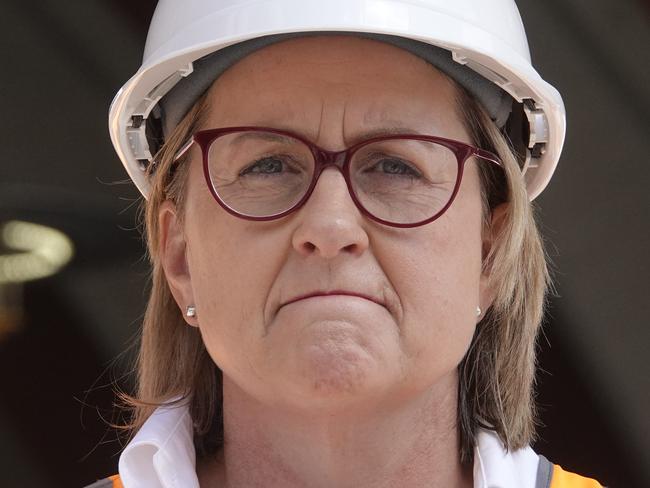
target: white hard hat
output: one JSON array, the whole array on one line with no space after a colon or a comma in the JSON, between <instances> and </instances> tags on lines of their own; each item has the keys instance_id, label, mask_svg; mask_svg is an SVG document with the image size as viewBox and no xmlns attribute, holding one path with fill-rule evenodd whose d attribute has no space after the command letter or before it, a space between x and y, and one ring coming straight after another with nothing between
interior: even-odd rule
<instances>
[{"instance_id":1,"label":"white hard hat","mask_svg":"<svg viewBox=\"0 0 650 488\"><path fill-rule=\"evenodd\" d=\"M174 125L197 97L217 75L246 53L291 35L308 35L318 33L352 33L393 43L427 59L464 86L484 104L500 127L509 115L508 134L522 139L525 161L523 169L529 198L534 199L545 188L555 169L564 143L566 125L564 104L558 91L542 79L533 67L521 18L513 0L418 0L243 0L159 0L148 34L142 67L117 93L110 107L109 130L113 144L127 171L142 194L147 197L150 188L146 171L152 159L149 138L153 124L165 125L160 105L171 99L185 99L186 104L168 103L173 122L166 121L167 126ZM207 69L205 60L216 57L215 51L226 52L236 50L229 63L217 62ZM506 92L511 98L505 116L498 94ZM431 53L422 52L422 43L431 46ZM490 87L497 95L477 83L477 78ZM448 57L448 62L437 53L444 50Z\"/></svg>"}]
</instances>

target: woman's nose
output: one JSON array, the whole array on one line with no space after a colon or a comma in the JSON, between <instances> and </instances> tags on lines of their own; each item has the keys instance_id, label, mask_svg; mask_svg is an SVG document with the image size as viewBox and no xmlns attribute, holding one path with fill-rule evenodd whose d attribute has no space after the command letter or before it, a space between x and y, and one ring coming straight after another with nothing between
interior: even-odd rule
<instances>
[{"instance_id":1,"label":"woman's nose","mask_svg":"<svg viewBox=\"0 0 650 488\"><path fill-rule=\"evenodd\" d=\"M303 256L318 255L324 258L335 258L341 251L359 255L368 247L369 237L361 224L364 218L349 194L345 180L340 170L335 167L327 167L321 174L313 191L308 200L296 215L300 221L292 238L293 247Z\"/></svg>"}]
</instances>

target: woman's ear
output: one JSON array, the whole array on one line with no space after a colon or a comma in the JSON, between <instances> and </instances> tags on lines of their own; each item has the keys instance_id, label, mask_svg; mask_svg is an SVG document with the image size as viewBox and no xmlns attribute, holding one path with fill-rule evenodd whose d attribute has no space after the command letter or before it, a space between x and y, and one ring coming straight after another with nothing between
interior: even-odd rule
<instances>
[{"instance_id":1,"label":"woman's ear","mask_svg":"<svg viewBox=\"0 0 650 488\"><path fill-rule=\"evenodd\" d=\"M492 268L491 263L486 263L486 260L493 250L493 246L496 245L498 237L502 232L507 221L508 203L502 203L490 211L490 219L482 234L482 260L483 264L480 281L479 301L481 310L486 311L492 304L496 295L496 291L494 288L494 284L490 279Z\"/></svg>"},{"instance_id":2,"label":"woman's ear","mask_svg":"<svg viewBox=\"0 0 650 488\"><path fill-rule=\"evenodd\" d=\"M186 253L187 245L183 225L173 201L167 200L161 204L158 215L159 233L158 237L160 262L172 294L184 318L189 325L199 326L195 317L188 317L185 312L188 306L195 306L192 284Z\"/></svg>"}]
</instances>

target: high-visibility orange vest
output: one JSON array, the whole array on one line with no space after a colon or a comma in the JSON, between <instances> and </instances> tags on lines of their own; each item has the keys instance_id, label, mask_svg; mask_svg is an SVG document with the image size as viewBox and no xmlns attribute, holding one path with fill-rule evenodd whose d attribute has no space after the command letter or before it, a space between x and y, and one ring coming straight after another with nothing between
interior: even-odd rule
<instances>
[{"instance_id":1,"label":"high-visibility orange vest","mask_svg":"<svg viewBox=\"0 0 650 488\"><path fill-rule=\"evenodd\" d=\"M124 488L124 487L118 474L99 480L92 484L85 487L86 488Z\"/></svg>"},{"instance_id":2,"label":"high-visibility orange vest","mask_svg":"<svg viewBox=\"0 0 650 488\"><path fill-rule=\"evenodd\" d=\"M564 471L559 465L555 465L547 461L540 455L540 468L538 471L538 476L537 487L542 488L602 488L602 486L595 480ZM85 488L124 488L118 474L96 482ZM545 460L547 464L543 464Z\"/></svg>"},{"instance_id":3,"label":"high-visibility orange vest","mask_svg":"<svg viewBox=\"0 0 650 488\"><path fill-rule=\"evenodd\" d=\"M536 487L539 488L603 488L600 483L593 479L584 477L564 470L558 465L556 465L547 460L544 456L540 455L539 458Z\"/></svg>"}]
</instances>

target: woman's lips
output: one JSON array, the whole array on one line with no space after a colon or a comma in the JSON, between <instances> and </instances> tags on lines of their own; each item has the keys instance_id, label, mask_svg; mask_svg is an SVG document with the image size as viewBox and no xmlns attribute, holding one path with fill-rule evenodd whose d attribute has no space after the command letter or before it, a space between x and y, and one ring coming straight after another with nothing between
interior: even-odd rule
<instances>
[{"instance_id":1,"label":"woman's lips","mask_svg":"<svg viewBox=\"0 0 650 488\"><path fill-rule=\"evenodd\" d=\"M303 299L319 296L344 295L359 297L373 302L383 306L385 305L382 302L376 298L366 294L344 290L334 290L326 292L320 291L312 292L298 296L282 304L280 308L285 305L287 305Z\"/></svg>"}]
</instances>

